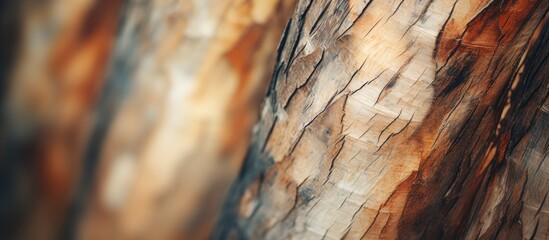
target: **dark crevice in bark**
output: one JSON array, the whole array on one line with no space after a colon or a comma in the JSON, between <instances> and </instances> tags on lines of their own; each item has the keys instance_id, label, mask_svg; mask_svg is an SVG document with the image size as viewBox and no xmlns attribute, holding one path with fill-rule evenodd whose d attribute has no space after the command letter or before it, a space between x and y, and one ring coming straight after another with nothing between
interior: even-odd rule
<instances>
[{"instance_id":1,"label":"dark crevice in bark","mask_svg":"<svg viewBox=\"0 0 549 240\"><path fill-rule=\"evenodd\" d=\"M407 203L403 219L400 224L399 229L400 234L408 236L419 236L428 238L445 237L464 237L474 224L493 191L489 186L503 176L502 170L515 168L506 161L507 156L522 135L514 130L509 131L504 129L511 129L520 126L528 126L532 118L531 114L524 115L519 113L518 106L528 109L528 113L537 111L540 102L547 93L542 93L537 89L543 89L540 84L547 85L541 80L528 80L527 76L522 76L518 88L513 91L511 101L512 107L508 113L514 117L504 123L499 135L495 135L490 131L474 133L463 130L468 129L495 129L505 104L505 99L515 75L508 73L518 71L520 54L510 53L508 58L501 56L504 51L498 47L493 49L498 55L493 54L486 62L493 76L484 78L487 84L496 79L507 82L499 87L500 91L496 93L493 107L488 107L481 116L479 110L485 107L476 106L461 129L454 129L450 131L458 134L451 140L452 146L458 146L462 144L469 146L470 141L465 141L466 138L472 138L479 142L483 139L490 139L496 137L493 141L496 149L495 154L486 171L481 174L484 180L474 184L474 172L479 165L488 147L488 142L484 141L482 145L471 143L472 149L461 153L461 157L476 153L474 158L470 162L475 164L468 166L462 165L458 168L453 165L457 153L471 147L448 148L448 154L442 156L444 167L429 176L447 176L451 173L450 169L459 169L455 177L448 180L444 180L445 184L440 184L438 178L429 179L429 185L422 185L414 184ZM464 91L460 86L467 82L472 80L475 75L471 75L469 71L476 68L476 62L481 60L462 53L463 46L458 45L451 51L446 64L437 71L437 79L440 83L433 85L439 88L436 101L448 99L456 92ZM516 227L521 212L514 209L510 212L503 207L510 203L512 191L507 192L502 203L496 206L502 207L502 218L500 222L495 221L488 232L479 236L483 238L521 234ZM545 38L541 36L537 41L536 47L531 48L524 65L532 67L538 67L530 61L542 62L543 58L535 56L541 51L534 49L544 49L539 44ZM440 218L442 211L455 217L452 213L459 208L470 209L466 210L458 225L450 225L453 220L447 219L445 224ZM428 186L435 195L421 201L431 202L418 209L416 196L423 196L422 192L416 190ZM444 199L455 199L454 201L437 203L438 193L437 188L445 186L448 182L452 184L445 189ZM462 200L465 196L458 194L464 190L455 189L457 185L462 189L466 186L475 187L467 191L477 194L471 196L468 204ZM514 184L508 187L514 191L524 191L522 184ZM513 170L515 174L510 176L508 182L513 182L512 178L519 178L521 174ZM484 12L493 11L488 6L476 17L481 19ZM424 162L419 174L420 178L425 170L425 164L434 164ZM528 16L539 18L539 10L536 16L532 9ZM531 74L535 72L530 69L524 69L524 73ZM494 86L486 90L484 94L494 91ZM445 66L451 62L455 62L460 65ZM456 76L448 80L441 83L439 79L447 79L452 76ZM477 119L475 124L471 126L471 119ZM465 55L466 61L453 59L459 59ZM524 21L533 24L527 17ZM472 89L479 88L477 82ZM472 34L466 30L463 35ZM437 156L436 151L429 155ZM486 104L486 99L479 101ZM491 58L499 62L492 62ZM525 83L530 85L522 87ZM489 95L484 95L484 99ZM529 27L530 31L534 28ZM472 26L471 22L468 27Z\"/></svg>"}]
</instances>

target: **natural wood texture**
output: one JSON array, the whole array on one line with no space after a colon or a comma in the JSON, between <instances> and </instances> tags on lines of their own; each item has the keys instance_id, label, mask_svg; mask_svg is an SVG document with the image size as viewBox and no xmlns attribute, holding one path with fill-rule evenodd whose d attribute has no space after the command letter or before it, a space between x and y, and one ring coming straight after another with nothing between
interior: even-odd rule
<instances>
[{"instance_id":1,"label":"natural wood texture","mask_svg":"<svg viewBox=\"0 0 549 240\"><path fill-rule=\"evenodd\" d=\"M154 0L150 1L128 1L116 45L111 70L98 109L96 124L86 157L87 167L79 186L80 196L75 202L70 222L84 221L79 225L69 227L75 235L85 239L171 239L175 238L202 239L208 236L228 188L239 170L247 148L252 125L257 120L259 105L272 75L277 47L285 25L293 10L293 0L196 0L192 1ZM75 228L83 231L74 233ZM97 181L94 189L93 178ZM88 206L88 198L92 199Z\"/></svg>"},{"instance_id":2,"label":"natural wood texture","mask_svg":"<svg viewBox=\"0 0 549 240\"><path fill-rule=\"evenodd\" d=\"M547 106L549 66L547 62L549 51L548 1L433 0L359 1L301 0L284 34L273 78L261 111L261 117L241 173L230 193L213 238L288 239L360 239L393 238L430 239L467 238L496 239L549 238L549 204L545 201L549 188Z\"/></svg>"}]
</instances>

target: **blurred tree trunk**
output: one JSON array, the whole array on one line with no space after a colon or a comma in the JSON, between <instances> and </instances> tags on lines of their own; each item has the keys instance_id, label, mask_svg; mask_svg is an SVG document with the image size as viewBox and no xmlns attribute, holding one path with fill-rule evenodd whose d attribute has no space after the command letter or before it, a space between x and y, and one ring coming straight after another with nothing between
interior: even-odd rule
<instances>
[{"instance_id":1,"label":"blurred tree trunk","mask_svg":"<svg viewBox=\"0 0 549 240\"><path fill-rule=\"evenodd\" d=\"M548 0L499 1L477 0L327 1L300 0L283 37L272 81L262 108L259 124L240 175L231 191L216 229L215 238L276 239L360 239L394 238L429 239L475 238L488 239L549 239L549 204L546 200L549 190L549 110L548 87L549 28L547 21Z\"/></svg>"},{"instance_id":2,"label":"blurred tree trunk","mask_svg":"<svg viewBox=\"0 0 549 240\"><path fill-rule=\"evenodd\" d=\"M7 1L2 11L2 30L9 38L3 38L13 49L2 46L1 52L15 57L2 56L2 93L2 129L1 192L1 237L32 239L81 238L88 239L130 239L203 238L209 234L228 188L240 168L263 95L272 74L278 42L294 6L294 0L125 0L67 0L40 1ZM19 32L20 41L9 34Z\"/></svg>"},{"instance_id":3,"label":"blurred tree trunk","mask_svg":"<svg viewBox=\"0 0 549 240\"><path fill-rule=\"evenodd\" d=\"M103 83L102 79L106 68L116 30L118 15L122 4L121 0L106 0L90 1L86 0L18 1L7 0L3 5L2 53L10 52L2 55L2 116L1 127L2 139L0 167L1 230L1 238L46 239L57 238L63 224L69 201L79 175L81 163L80 158L86 146L87 134L91 126L92 110Z\"/></svg>"},{"instance_id":4,"label":"blurred tree trunk","mask_svg":"<svg viewBox=\"0 0 549 240\"><path fill-rule=\"evenodd\" d=\"M68 230L82 229L82 231L68 234L86 239L174 239L204 239L209 235L230 184L238 173L249 142L252 126L257 120L259 106L273 72L277 44L294 7L293 0L196 0L192 1L155 0L151 1L128 1L122 19L109 74L98 106L97 121L88 145L84 170L68 224L76 224ZM78 219L83 220L79 228Z\"/></svg>"}]
</instances>

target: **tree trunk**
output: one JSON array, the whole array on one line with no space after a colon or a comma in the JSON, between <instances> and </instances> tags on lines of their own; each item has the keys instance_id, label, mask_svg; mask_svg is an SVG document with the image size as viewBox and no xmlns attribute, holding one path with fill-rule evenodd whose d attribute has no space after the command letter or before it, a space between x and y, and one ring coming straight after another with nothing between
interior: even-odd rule
<instances>
[{"instance_id":1,"label":"tree trunk","mask_svg":"<svg viewBox=\"0 0 549 240\"><path fill-rule=\"evenodd\" d=\"M508 239L549 239L549 203L545 203L549 190L549 110L548 87L549 28L547 21L548 0L529 1L448 0L356 1L300 0L283 36L272 81L262 107L260 120L240 175L233 186L216 229L215 238L234 237L256 239L384 238L439 239L455 238Z\"/></svg>"},{"instance_id":2,"label":"tree trunk","mask_svg":"<svg viewBox=\"0 0 549 240\"><path fill-rule=\"evenodd\" d=\"M1 76L2 80L1 94L2 112L1 126L0 193L1 210L0 215L0 238L33 239L53 239L58 237L81 167L80 157L86 146L87 135L92 125L91 121L94 104L103 84L103 77L110 54L122 1L118 0L59 0L43 1L21 0L9 0L4 2L1 11L4 25L2 35L2 52L11 54L1 54L2 64Z\"/></svg>"},{"instance_id":3,"label":"tree trunk","mask_svg":"<svg viewBox=\"0 0 549 240\"><path fill-rule=\"evenodd\" d=\"M10 46L0 46L1 57L0 76L8 90L2 100L3 108L0 177L0 238L41 239L137 239L205 238L209 234L228 188L239 170L247 148L252 125L257 119L259 106L272 74L278 42L294 6L294 0L125 0L54 0L50 1L8 0L3 6L0 26ZM16 31L20 31L20 39L11 39ZM12 60L4 55L16 55Z\"/></svg>"},{"instance_id":4,"label":"tree trunk","mask_svg":"<svg viewBox=\"0 0 549 240\"><path fill-rule=\"evenodd\" d=\"M228 189L240 169L249 141L252 125L257 121L259 105L273 71L277 45L294 6L293 0L215 0L174 1L155 0L151 1L128 1L124 14L106 87L100 100L96 125L87 150L85 171L80 184L69 224L75 224L82 217L82 231L74 234L84 239L137 239L203 239L209 235Z\"/></svg>"}]
</instances>

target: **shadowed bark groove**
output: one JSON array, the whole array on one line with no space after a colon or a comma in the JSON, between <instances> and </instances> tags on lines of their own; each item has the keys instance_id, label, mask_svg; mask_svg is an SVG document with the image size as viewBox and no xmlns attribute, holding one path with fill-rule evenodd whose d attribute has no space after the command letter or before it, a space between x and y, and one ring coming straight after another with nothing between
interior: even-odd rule
<instances>
[{"instance_id":1,"label":"shadowed bark groove","mask_svg":"<svg viewBox=\"0 0 549 240\"><path fill-rule=\"evenodd\" d=\"M549 238L549 228L547 195L549 178L547 126L548 116L548 39L547 12L549 1L430 0L377 1L302 1L298 4L281 43L274 75L261 112L261 117L244 165L227 201L213 238L319 239L398 238L424 239L471 238L494 239Z\"/></svg>"}]
</instances>

